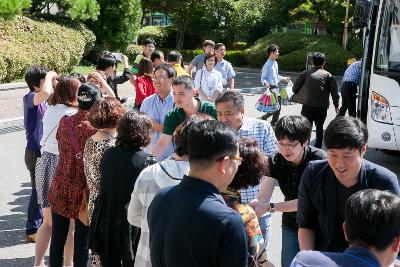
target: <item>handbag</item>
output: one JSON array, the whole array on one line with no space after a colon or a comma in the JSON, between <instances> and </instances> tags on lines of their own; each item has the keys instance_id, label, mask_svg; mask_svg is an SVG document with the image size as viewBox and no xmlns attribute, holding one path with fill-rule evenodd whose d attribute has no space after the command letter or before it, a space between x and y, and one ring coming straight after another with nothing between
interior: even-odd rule
<instances>
[{"instance_id":1,"label":"handbag","mask_svg":"<svg viewBox=\"0 0 400 267\"><path fill-rule=\"evenodd\" d=\"M73 131L72 116L66 116L67 128L73 150L75 154L78 164L79 167L83 169L84 167L83 156L81 152L79 150L77 142L75 135ZM89 194L88 190L84 190L82 196L82 200L78 218L85 226L89 226L88 207Z\"/></svg>"},{"instance_id":2,"label":"handbag","mask_svg":"<svg viewBox=\"0 0 400 267\"><path fill-rule=\"evenodd\" d=\"M264 93L260 98L256 104L256 109L259 111L266 113L273 113L279 110L280 106L279 101L277 101L277 97L276 97L275 93L272 92L272 93L267 89Z\"/></svg>"},{"instance_id":3,"label":"handbag","mask_svg":"<svg viewBox=\"0 0 400 267\"><path fill-rule=\"evenodd\" d=\"M292 86L293 85L290 81L286 86L283 86L279 88L280 92L281 102L282 105L290 105L292 104L290 100L290 99L293 95Z\"/></svg>"}]
</instances>

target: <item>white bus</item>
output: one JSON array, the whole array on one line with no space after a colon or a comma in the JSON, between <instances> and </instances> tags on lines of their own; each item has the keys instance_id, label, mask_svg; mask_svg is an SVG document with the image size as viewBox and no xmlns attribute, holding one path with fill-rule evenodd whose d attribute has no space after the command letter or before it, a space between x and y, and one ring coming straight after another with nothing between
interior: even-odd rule
<instances>
[{"instance_id":1,"label":"white bus","mask_svg":"<svg viewBox=\"0 0 400 267\"><path fill-rule=\"evenodd\" d=\"M362 76L359 93L357 111L357 116L366 124L369 131L369 147L380 149L393 150L400 150L400 14L399 10L400 6L400 0L357 0L353 20L353 26L364 29L364 50L363 59Z\"/></svg>"}]
</instances>

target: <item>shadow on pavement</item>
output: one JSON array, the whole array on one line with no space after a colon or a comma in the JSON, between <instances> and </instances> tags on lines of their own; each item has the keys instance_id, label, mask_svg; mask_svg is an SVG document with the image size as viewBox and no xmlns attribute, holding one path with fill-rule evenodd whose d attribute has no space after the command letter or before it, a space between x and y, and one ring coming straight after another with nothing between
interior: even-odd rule
<instances>
[{"instance_id":1,"label":"shadow on pavement","mask_svg":"<svg viewBox=\"0 0 400 267\"><path fill-rule=\"evenodd\" d=\"M3 267L23 267L32 266L34 261L34 257L29 257L31 258L25 258L7 259L0 259L0 266Z\"/></svg>"},{"instance_id":2,"label":"shadow on pavement","mask_svg":"<svg viewBox=\"0 0 400 267\"><path fill-rule=\"evenodd\" d=\"M15 246L26 243L25 238L26 215L31 189L23 189L19 191L12 195L19 196L11 202L7 203L9 205L16 206L10 209L10 211L12 214L0 216L0 248L4 248L8 247ZM0 260L0 266L7 266L1 263L5 260ZM29 266L27 265L8 265L11 266Z\"/></svg>"}]
</instances>

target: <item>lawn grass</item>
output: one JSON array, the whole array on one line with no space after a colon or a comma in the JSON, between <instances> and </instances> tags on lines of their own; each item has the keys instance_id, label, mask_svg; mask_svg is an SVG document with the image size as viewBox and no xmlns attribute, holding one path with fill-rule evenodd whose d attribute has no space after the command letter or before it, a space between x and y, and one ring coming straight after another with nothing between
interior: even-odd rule
<instances>
[{"instance_id":1,"label":"lawn grass","mask_svg":"<svg viewBox=\"0 0 400 267\"><path fill-rule=\"evenodd\" d=\"M82 65L78 65L74 67L72 72L77 72L81 74L86 76L95 69L95 65L90 66ZM117 71L118 72L122 72L124 68L124 65L122 64L118 64Z\"/></svg>"}]
</instances>

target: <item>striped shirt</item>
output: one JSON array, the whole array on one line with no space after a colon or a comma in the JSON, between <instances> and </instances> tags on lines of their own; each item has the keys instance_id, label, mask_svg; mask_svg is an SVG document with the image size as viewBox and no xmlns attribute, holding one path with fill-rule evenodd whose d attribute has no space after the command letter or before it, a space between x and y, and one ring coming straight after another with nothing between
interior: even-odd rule
<instances>
[{"instance_id":1,"label":"striped shirt","mask_svg":"<svg viewBox=\"0 0 400 267\"><path fill-rule=\"evenodd\" d=\"M148 209L154 197L161 189L165 187L177 185L180 181L170 178L162 169L159 164L155 164L148 167L143 170L137 179L131 196L131 200L128 209L128 221L130 224L141 228L141 234L137 250L134 266L141 267L151 267L150 251L149 244L149 230L147 218ZM187 175L189 171L189 162L184 161L166 160L161 163L171 176L175 178L182 179L184 175Z\"/></svg>"}]
</instances>

